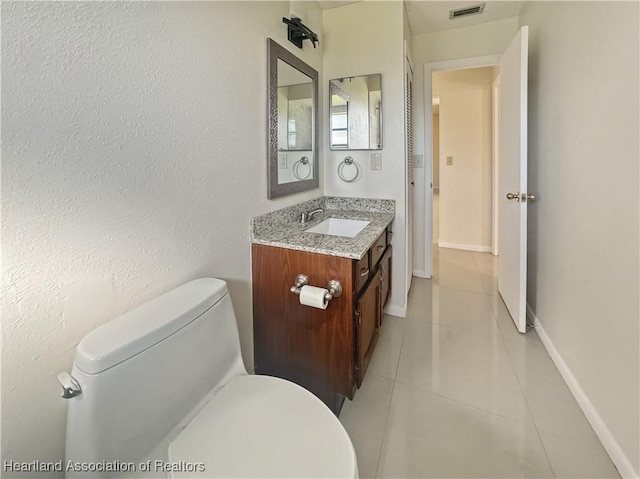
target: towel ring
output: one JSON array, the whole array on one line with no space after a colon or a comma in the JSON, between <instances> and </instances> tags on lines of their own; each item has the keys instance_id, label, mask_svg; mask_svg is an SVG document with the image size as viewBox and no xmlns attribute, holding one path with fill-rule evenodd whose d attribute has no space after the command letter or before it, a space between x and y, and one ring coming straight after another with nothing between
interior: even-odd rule
<instances>
[{"instance_id":1,"label":"towel ring","mask_svg":"<svg viewBox=\"0 0 640 479\"><path fill-rule=\"evenodd\" d=\"M360 175L360 167L358 163L354 161L352 157L348 156L338 165L338 175L341 180L347 182L354 182ZM355 166L355 174L350 178L345 177L343 169L347 166Z\"/></svg>"},{"instance_id":2,"label":"towel ring","mask_svg":"<svg viewBox=\"0 0 640 479\"><path fill-rule=\"evenodd\" d=\"M303 156L301 159L295 162L292 169L294 175L297 179L302 180L307 179L310 175L312 171L311 165L307 157ZM301 176L299 170L301 164L308 167L307 175Z\"/></svg>"}]
</instances>

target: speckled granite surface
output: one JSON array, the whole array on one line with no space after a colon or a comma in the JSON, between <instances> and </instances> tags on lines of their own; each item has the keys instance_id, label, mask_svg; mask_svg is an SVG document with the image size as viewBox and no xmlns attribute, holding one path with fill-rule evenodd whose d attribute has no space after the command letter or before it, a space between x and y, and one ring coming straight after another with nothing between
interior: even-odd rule
<instances>
[{"instance_id":1,"label":"speckled granite surface","mask_svg":"<svg viewBox=\"0 0 640 479\"><path fill-rule=\"evenodd\" d=\"M341 197L321 197L258 216L251 219L251 237L253 243L261 244L355 259L360 259L395 217L395 200L365 199ZM369 221L370 222L356 237L352 238L305 232L327 218L344 218ZM323 208L324 212L305 224L300 224L299 219L302 212L308 212L317 208Z\"/></svg>"},{"instance_id":2,"label":"speckled granite surface","mask_svg":"<svg viewBox=\"0 0 640 479\"><path fill-rule=\"evenodd\" d=\"M333 210L340 210L361 211L379 213L395 213L395 200L358 198L325 196L324 198L325 208Z\"/></svg>"}]
</instances>

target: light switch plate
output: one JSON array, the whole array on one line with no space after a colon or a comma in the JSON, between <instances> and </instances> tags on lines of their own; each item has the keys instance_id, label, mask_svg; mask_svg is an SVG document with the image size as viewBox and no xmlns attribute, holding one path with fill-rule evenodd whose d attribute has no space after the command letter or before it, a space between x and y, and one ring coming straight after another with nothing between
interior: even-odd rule
<instances>
[{"instance_id":1,"label":"light switch plate","mask_svg":"<svg viewBox=\"0 0 640 479\"><path fill-rule=\"evenodd\" d=\"M371 170L382 170L382 157L381 153L372 153L371 156Z\"/></svg>"},{"instance_id":2,"label":"light switch plate","mask_svg":"<svg viewBox=\"0 0 640 479\"><path fill-rule=\"evenodd\" d=\"M286 169L287 167L287 155L285 154L279 154L279 168L282 169Z\"/></svg>"},{"instance_id":3,"label":"light switch plate","mask_svg":"<svg viewBox=\"0 0 640 479\"><path fill-rule=\"evenodd\" d=\"M446 165L448 166L452 166L453 164L453 156L447 156L446 159Z\"/></svg>"},{"instance_id":4,"label":"light switch plate","mask_svg":"<svg viewBox=\"0 0 640 479\"><path fill-rule=\"evenodd\" d=\"M424 155L414 155L414 168L424 168Z\"/></svg>"}]
</instances>

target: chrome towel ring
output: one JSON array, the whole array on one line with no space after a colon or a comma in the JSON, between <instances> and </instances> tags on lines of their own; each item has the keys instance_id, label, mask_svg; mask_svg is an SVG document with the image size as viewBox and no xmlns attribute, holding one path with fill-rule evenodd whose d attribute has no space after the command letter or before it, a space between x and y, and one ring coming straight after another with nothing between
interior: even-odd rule
<instances>
[{"instance_id":1,"label":"chrome towel ring","mask_svg":"<svg viewBox=\"0 0 640 479\"><path fill-rule=\"evenodd\" d=\"M301 159L295 162L292 168L294 176L298 179L301 180L307 179L310 175L312 171L311 163L307 157L303 156ZM300 165L307 165L307 171L305 175L301 176L299 169L300 169Z\"/></svg>"},{"instance_id":2,"label":"chrome towel ring","mask_svg":"<svg viewBox=\"0 0 640 479\"><path fill-rule=\"evenodd\" d=\"M347 182L353 182L357 180L360 175L361 171L360 166L352 157L348 156L338 165L338 175L341 180ZM351 167L352 165L355 169L355 174L349 174L349 176L345 176L344 170L347 166Z\"/></svg>"}]
</instances>

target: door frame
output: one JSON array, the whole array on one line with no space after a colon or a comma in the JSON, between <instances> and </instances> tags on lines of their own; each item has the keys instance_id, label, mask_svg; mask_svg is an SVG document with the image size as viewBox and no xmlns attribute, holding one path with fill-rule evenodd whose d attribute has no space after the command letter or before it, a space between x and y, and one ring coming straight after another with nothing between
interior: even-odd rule
<instances>
[{"instance_id":1,"label":"door frame","mask_svg":"<svg viewBox=\"0 0 640 479\"><path fill-rule=\"evenodd\" d=\"M415 211L415 187L410 183L414 181L415 173L415 169L413 163L413 157L409 158L408 129L406 109L407 107L407 99L406 80L409 69L412 77L411 84L414 85L413 80L415 69L413 60L406 39L404 42L404 64L403 81L405 90L404 119L405 142L404 147L404 161L406 165L405 178L405 206L406 228L405 249L406 253L405 258L406 294L408 295L411 285L413 273L413 251L416 245L413 239L413 232L416 223L414 219ZM413 155L413 137L410 141L412 142L411 149Z\"/></svg>"},{"instance_id":2,"label":"door frame","mask_svg":"<svg viewBox=\"0 0 640 479\"><path fill-rule=\"evenodd\" d=\"M499 116L500 98L499 94L500 90L500 74L492 83L492 189L492 254L496 257L499 253L498 232L499 210L499 193L498 189L499 167Z\"/></svg>"},{"instance_id":3,"label":"door frame","mask_svg":"<svg viewBox=\"0 0 640 479\"><path fill-rule=\"evenodd\" d=\"M433 189L432 185L433 159L433 110L432 106L433 86L432 74L437 71L446 70L457 70L493 66L499 65L501 54L483 56L429 63L424 64L423 90L424 114L424 186L425 190L424 199L424 264L414 270L414 275L425 278L431 278L433 273L433 247L432 243L433 229ZM414 207L414 215L416 210Z\"/></svg>"}]
</instances>

